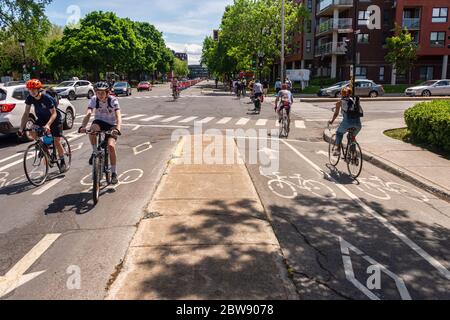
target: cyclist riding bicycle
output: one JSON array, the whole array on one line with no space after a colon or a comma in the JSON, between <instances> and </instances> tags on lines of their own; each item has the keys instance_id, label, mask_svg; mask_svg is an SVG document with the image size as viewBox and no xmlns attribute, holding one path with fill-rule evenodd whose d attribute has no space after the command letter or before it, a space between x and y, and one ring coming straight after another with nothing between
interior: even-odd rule
<instances>
[{"instance_id":1,"label":"cyclist riding bicycle","mask_svg":"<svg viewBox=\"0 0 450 320\"><path fill-rule=\"evenodd\" d=\"M253 86L252 93L252 95L254 98L255 109L253 111L257 114L261 113L260 112L261 106L262 101L263 103L263 87L259 80L256 80Z\"/></svg>"},{"instance_id":2,"label":"cyclist riding bicycle","mask_svg":"<svg viewBox=\"0 0 450 320\"><path fill-rule=\"evenodd\" d=\"M331 121L329 121L329 125L332 125L338 116L341 111L343 119L340 125L337 130L336 134L336 138L335 145L333 148L333 156L340 156L342 140L345 133L351 128L355 128L354 134L355 138L362 128L361 120L359 115L358 117L358 112L354 116L350 109L354 106L356 102L351 98L352 90L350 87L344 87L341 92L341 101L337 102L335 111L333 117Z\"/></svg>"},{"instance_id":3,"label":"cyclist riding bicycle","mask_svg":"<svg viewBox=\"0 0 450 320\"><path fill-rule=\"evenodd\" d=\"M121 134L122 117L119 103L116 97L110 96L110 86L105 82L99 82L94 85L96 95L90 100L86 114L86 115L79 130L80 133L86 133L86 127L93 112L94 112L94 120L89 130L90 132L113 131L115 134L106 136L110 156L111 170L111 183L114 185L118 183L117 174L117 159L116 148L117 136ZM89 164L92 166L94 154L97 150L96 141L96 136L92 134L89 137L92 147L93 153L89 160Z\"/></svg>"},{"instance_id":4,"label":"cyclist riding bicycle","mask_svg":"<svg viewBox=\"0 0 450 320\"><path fill-rule=\"evenodd\" d=\"M173 96L174 95L179 91L179 83L177 78L175 76L172 80L171 84Z\"/></svg>"},{"instance_id":5,"label":"cyclist riding bicycle","mask_svg":"<svg viewBox=\"0 0 450 320\"><path fill-rule=\"evenodd\" d=\"M61 143L61 139L63 132L63 127L61 114L57 109L57 101L51 96L42 90L42 83L37 79L32 79L25 84L30 94L25 101L26 106L21 121L21 125L17 135L22 136L27 123L29 119L29 115L32 104L34 107L35 113L37 117L32 129L36 129L40 127L44 129L45 134L51 133L54 139L55 147L56 147L60 163L59 166L61 174L65 172L67 167L64 158L64 149ZM37 133L31 130L30 134L33 139L37 140Z\"/></svg>"},{"instance_id":6,"label":"cyclist riding bicycle","mask_svg":"<svg viewBox=\"0 0 450 320\"><path fill-rule=\"evenodd\" d=\"M290 123L290 110L291 106L293 103L293 96L291 92L289 90L288 84L283 84L280 91L278 92L276 96L275 107L275 111L277 112L279 119L280 124L282 120L282 110L285 109L287 114L288 119L288 123Z\"/></svg>"}]
</instances>

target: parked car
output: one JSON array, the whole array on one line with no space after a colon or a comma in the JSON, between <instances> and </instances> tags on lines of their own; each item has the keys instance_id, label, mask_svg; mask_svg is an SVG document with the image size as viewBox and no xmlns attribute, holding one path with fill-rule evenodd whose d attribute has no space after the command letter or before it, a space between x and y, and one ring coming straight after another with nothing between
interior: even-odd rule
<instances>
[{"instance_id":1,"label":"parked car","mask_svg":"<svg viewBox=\"0 0 450 320\"><path fill-rule=\"evenodd\" d=\"M147 81L143 81L139 83L137 87L137 91L139 92L144 91L150 91L152 90L150 82Z\"/></svg>"},{"instance_id":2,"label":"parked car","mask_svg":"<svg viewBox=\"0 0 450 320\"><path fill-rule=\"evenodd\" d=\"M355 94L358 96L363 97L365 96L373 98L380 96L383 96L385 92L383 86L379 85L374 82L370 80L364 79L357 79L355 82ZM338 83L335 85L321 90L323 95L336 98L340 96L342 88L350 85L350 81L344 81Z\"/></svg>"},{"instance_id":3,"label":"parked car","mask_svg":"<svg viewBox=\"0 0 450 320\"><path fill-rule=\"evenodd\" d=\"M320 97L326 96L330 96L330 94L326 92L328 91L334 91L334 90L339 88L340 90L346 85L350 82L348 81L341 81L329 87L321 89L320 90L317 94Z\"/></svg>"},{"instance_id":4,"label":"parked car","mask_svg":"<svg viewBox=\"0 0 450 320\"><path fill-rule=\"evenodd\" d=\"M61 98L67 98L70 100L75 100L79 97L85 97L91 99L94 95L94 88L90 81L83 80L77 81L65 81L57 85L54 89L58 94Z\"/></svg>"},{"instance_id":5,"label":"parked car","mask_svg":"<svg viewBox=\"0 0 450 320\"><path fill-rule=\"evenodd\" d=\"M132 94L132 89L129 83L127 82L116 82L113 87L112 90L113 93L117 96L121 95L122 94L128 96Z\"/></svg>"},{"instance_id":6,"label":"parked car","mask_svg":"<svg viewBox=\"0 0 450 320\"><path fill-rule=\"evenodd\" d=\"M406 89L405 94L408 96L426 96L424 97L431 96L439 96L450 95L450 80L445 79L443 80L430 80L423 83L417 86L411 87Z\"/></svg>"},{"instance_id":7,"label":"parked car","mask_svg":"<svg viewBox=\"0 0 450 320\"><path fill-rule=\"evenodd\" d=\"M0 134L11 134L15 133L19 130L23 113L25 109L25 101L29 94L29 93L25 85L20 85L16 86L4 87L0 88ZM62 110L63 126L64 130L72 129L76 113L75 107L66 99L60 99L58 109ZM32 107L26 127L29 128L34 123L37 118L34 112L34 108ZM31 140L28 135L24 139Z\"/></svg>"}]
</instances>

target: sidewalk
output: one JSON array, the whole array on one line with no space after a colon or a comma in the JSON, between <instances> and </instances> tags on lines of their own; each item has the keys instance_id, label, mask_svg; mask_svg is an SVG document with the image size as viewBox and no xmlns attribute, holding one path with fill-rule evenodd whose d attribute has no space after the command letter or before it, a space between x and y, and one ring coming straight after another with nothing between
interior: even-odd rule
<instances>
[{"instance_id":1,"label":"sidewalk","mask_svg":"<svg viewBox=\"0 0 450 320\"><path fill-rule=\"evenodd\" d=\"M406 127L403 117L395 119L386 119L363 122L363 129L358 137L358 140L363 150L365 156L365 160L402 178L422 188L427 190L450 202L450 161L441 156L421 148L389 137L384 134L386 130ZM329 134L325 131L325 138L328 142Z\"/></svg>"},{"instance_id":2,"label":"sidewalk","mask_svg":"<svg viewBox=\"0 0 450 320\"><path fill-rule=\"evenodd\" d=\"M147 210L146 216L140 223L136 234L127 253L122 271L110 290L107 299L137 299L142 300L165 299L234 299L298 299L294 286L288 275L280 247L244 164L222 165L183 165L180 158L172 160ZM237 148L232 139L232 153L238 158ZM182 148L180 143L176 155L180 156ZM193 160L193 147L183 152L190 152ZM188 137L183 141L192 142L194 138ZM202 144L205 148L210 142L203 141Z\"/></svg>"}]
</instances>

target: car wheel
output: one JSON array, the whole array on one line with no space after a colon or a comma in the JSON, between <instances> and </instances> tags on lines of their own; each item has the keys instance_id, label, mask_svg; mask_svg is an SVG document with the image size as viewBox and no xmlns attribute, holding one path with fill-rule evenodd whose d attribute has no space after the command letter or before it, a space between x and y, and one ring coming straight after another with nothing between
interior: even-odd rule
<instances>
[{"instance_id":1,"label":"car wheel","mask_svg":"<svg viewBox=\"0 0 450 320\"><path fill-rule=\"evenodd\" d=\"M431 92L428 90L426 90L422 92L422 96L427 97L431 96Z\"/></svg>"},{"instance_id":2,"label":"car wheel","mask_svg":"<svg viewBox=\"0 0 450 320\"><path fill-rule=\"evenodd\" d=\"M66 130L72 129L72 128L74 124L74 114L73 110L69 108L69 109L66 110L66 114L65 119L63 125L63 129Z\"/></svg>"},{"instance_id":3,"label":"car wheel","mask_svg":"<svg viewBox=\"0 0 450 320\"><path fill-rule=\"evenodd\" d=\"M374 91L370 92L369 96L370 98L374 98L378 97L378 92Z\"/></svg>"},{"instance_id":4,"label":"car wheel","mask_svg":"<svg viewBox=\"0 0 450 320\"><path fill-rule=\"evenodd\" d=\"M68 99L71 100L76 100L76 96L75 92L71 91L68 96Z\"/></svg>"},{"instance_id":5,"label":"car wheel","mask_svg":"<svg viewBox=\"0 0 450 320\"><path fill-rule=\"evenodd\" d=\"M94 92L93 91L89 91L88 94L87 98L90 99L92 99L93 95L94 97Z\"/></svg>"}]
</instances>

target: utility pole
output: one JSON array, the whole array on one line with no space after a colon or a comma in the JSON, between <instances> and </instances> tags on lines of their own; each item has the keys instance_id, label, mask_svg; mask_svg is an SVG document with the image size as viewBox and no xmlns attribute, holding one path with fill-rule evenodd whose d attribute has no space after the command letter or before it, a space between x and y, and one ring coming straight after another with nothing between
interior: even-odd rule
<instances>
[{"instance_id":1,"label":"utility pole","mask_svg":"<svg viewBox=\"0 0 450 320\"><path fill-rule=\"evenodd\" d=\"M281 81L283 84L285 80L284 75L285 54L285 0L282 0L282 23L281 21L282 28L281 33L282 31L281 38L281 43L282 41L281 48L281 57L280 62L281 68Z\"/></svg>"}]
</instances>

